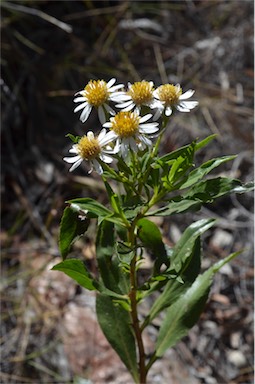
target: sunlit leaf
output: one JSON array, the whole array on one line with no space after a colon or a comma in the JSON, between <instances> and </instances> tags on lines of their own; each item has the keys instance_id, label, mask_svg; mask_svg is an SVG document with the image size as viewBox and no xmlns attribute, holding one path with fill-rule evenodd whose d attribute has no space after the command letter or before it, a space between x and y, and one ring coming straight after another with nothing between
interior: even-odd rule
<instances>
[{"instance_id":1,"label":"sunlit leaf","mask_svg":"<svg viewBox=\"0 0 255 384\"><path fill-rule=\"evenodd\" d=\"M197 321L205 306L213 280L213 276L220 268L239 254L241 252L237 252L230 255L217 263L201 275L200 274L191 286L168 310L160 328L160 329L156 345L156 356L160 357L165 353L167 349L173 346L183 337L184 337Z\"/></svg>"},{"instance_id":2,"label":"sunlit leaf","mask_svg":"<svg viewBox=\"0 0 255 384\"><path fill-rule=\"evenodd\" d=\"M206 162L199 167L190 172L186 181L180 186L179 185L179 189L183 189L189 187L193 185L199 181L210 172L215 168L228 161L232 160L237 156L225 156L220 158L212 159Z\"/></svg>"},{"instance_id":3,"label":"sunlit leaf","mask_svg":"<svg viewBox=\"0 0 255 384\"><path fill-rule=\"evenodd\" d=\"M69 259L62 262L61 262L53 267L52 270L56 270L61 271L63 272L74 280L80 285L85 288L89 290L96 290L96 284L92 277L89 274L84 264L81 260L75 259Z\"/></svg>"},{"instance_id":4,"label":"sunlit leaf","mask_svg":"<svg viewBox=\"0 0 255 384\"><path fill-rule=\"evenodd\" d=\"M220 177L215 178L199 182L184 194L184 199L190 199L200 201L204 203L212 203L215 199L228 194L233 193L242 193L250 191L254 189L253 183L244 184L239 180Z\"/></svg>"},{"instance_id":5,"label":"sunlit leaf","mask_svg":"<svg viewBox=\"0 0 255 384\"><path fill-rule=\"evenodd\" d=\"M215 223L215 219L203 219L190 225L184 232L182 236L173 249L173 252L171 258L171 264L168 272L171 273L173 269L183 280L184 284L170 280L165 286L163 291L154 303L149 314L151 321L160 312L174 302L178 297L194 280L200 271L200 236Z\"/></svg>"}]
</instances>

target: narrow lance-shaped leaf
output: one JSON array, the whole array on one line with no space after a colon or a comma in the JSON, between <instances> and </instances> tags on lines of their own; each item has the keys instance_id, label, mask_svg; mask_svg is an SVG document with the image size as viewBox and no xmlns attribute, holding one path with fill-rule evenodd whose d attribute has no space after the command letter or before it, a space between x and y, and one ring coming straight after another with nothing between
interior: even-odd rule
<instances>
[{"instance_id":1,"label":"narrow lance-shaped leaf","mask_svg":"<svg viewBox=\"0 0 255 384\"><path fill-rule=\"evenodd\" d=\"M215 199L228 194L233 193L242 193L250 191L254 189L253 183L244 184L239 180L220 177L215 178L199 182L184 194L184 199L190 199L200 201L204 203L212 203Z\"/></svg>"},{"instance_id":2,"label":"narrow lance-shaped leaf","mask_svg":"<svg viewBox=\"0 0 255 384\"><path fill-rule=\"evenodd\" d=\"M156 346L156 356L160 357L165 353L167 349L173 346L183 337L184 337L197 321L205 306L213 279L213 275L224 265L237 256L241 252L237 252L230 255L217 263L201 275L199 275L190 288L169 308L161 325Z\"/></svg>"},{"instance_id":3,"label":"narrow lance-shaped leaf","mask_svg":"<svg viewBox=\"0 0 255 384\"><path fill-rule=\"evenodd\" d=\"M91 198L78 198L68 201L68 203L72 205L71 206L73 209L87 211L87 213L88 217L104 217L112 214L112 211L106 208L106 207L95 200Z\"/></svg>"},{"instance_id":4,"label":"narrow lance-shaped leaf","mask_svg":"<svg viewBox=\"0 0 255 384\"><path fill-rule=\"evenodd\" d=\"M195 279L196 275L191 275L187 278L185 275L185 271L189 266L192 261L193 257L200 259L200 251L198 251L196 242L199 237L215 223L215 219L202 219L190 225L184 232L182 236L178 242L175 246L171 258L171 265L170 270L173 268L180 276L184 277L184 283L187 283L186 287ZM154 319L157 314L173 303L173 300L177 299L177 294L181 293L181 290L179 290L179 284L173 284L173 281L170 280L166 285L161 295L157 299L154 303L149 313L150 321ZM199 273L199 266L189 273ZM178 291L174 293L175 289L178 289ZM199 261L194 261L195 264ZM185 288L183 286L183 291Z\"/></svg>"},{"instance_id":5,"label":"narrow lance-shaped leaf","mask_svg":"<svg viewBox=\"0 0 255 384\"><path fill-rule=\"evenodd\" d=\"M191 171L188 176L186 181L178 187L180 188L178 189L183 189L189 187L193 185L199 181L210 172L217 167L226 162L234 159L237 156L224 156L224 157L212 159L206 162L199 167Z\"/></svg>"},{"instance_id":6,"label":"narrow lance-shaped leaf","mask_svg":"<svg viewBox=\"0 0 255 384\"><path fill-rule=\"evenodd\" d=\"M194 141L194 142L188 145L186 145L171 152L161 157L155 161L152 166L156 168L160 167L162 165L170 160L178 158L180 156L186 155L190 156L190 154L194 154L194 153L210 143L217 135L213 134L204 139L199 142Z\"/></svg>"},{"instance_id":7,"label":"narrow lance-shaped leaf","mask_svg":"<svg viewBox=\"0 0 255 384\"><path fill-rule=\"evenodd\" d=\"M178 278L173 278L168 281L163 292L154 303L149 313L144 322L143 326L144 328L149 324L150 324L157 314L167 307L171 306L191 285L194 281L200 272L201 262L201 243L199 236L195 241L189 260L188 258L182 270L179 275L182 281Z\"/></svg>"},{"instance_id":8,"label":"narrow lance-shaped leaf","mask_svg":"<svg viewBox=\"0 0 255 384\"><path fill-rule=\"evenodd\" d=\"M97 285L93 278L90 276L84 264L81 260L75 259L69 259L62 262L61 262L53 267L52 270L56 270L61 271L63 272L74 280L80 285L85 288L89 290L97 290L96 285Z\"/></svg>"},{"instance_id":9,"label":"narrow lance-shaped leaf","mask_svg":"<svg viewBox=\"0 0 255 384\"><path fill-rule=\"evenodd\" d=\"M213 203L217 198L227 195L231 193L236 193L240 194L254 190L254 183L243 184L240 180L218 177L212 179L200 181L192 187L182 196L176 196L170 199L168 204L156 210L148 212L146 216L165 216L191 211L196 211L200 209L203 204Z\"/></svg>"},{"instance_id":10,"label":"narrow lance-shaped leaf","mask_svg":"<svg viewBox=\"0 0 255 384\"><path fill-rule=\"evenodd\" d=\"M79 210L84 212L88 218L98 218L98 222L100 223L105 220L108 221L119 224L119 225L123 225L123 221L119 217L119 215L117 215L111 210L107 208L103 205L95 200L91 198L79 198L68 201L68 204L69 202L71 208L75 211L79 211Z\"/></svg>"},{"instance_id":11,"label":"narrow lance-shaped leaf","mask_svg":"<svg viewBox=\"0 0 255 384\"><path fill-rule=\"evenodd\" d=\"M97 234L96 243L96 254L100 275L105 286L109 289L115 290L115 291L119 292L118 283L117 279L118 275L117 269L113 265L112 260L114 253L115 245L114 226L112 223L103 221L99 226Z\"/></svg>"},{"instance_id":12,"label":"narrow lance-shaped leaf","mask_svg":"<svg viewBox=\"0 0 255 384\"><path fill-rule=\"evenodd\" d=\"M170 215L182 213L190 211L194 212L200 209L202 204L200 201L196 200L188 199L184 199L180 196L179 196L172 198L170 202L166 205L156 210L148 212L146 216L168 216Z\"/></svg>"},{"instance_id":13,"label":"narrow lance-shaped leaf","mask_svg":"<svg viewBox=\"0 0 255 384\"><path fill-rule=\"evenodd\" d=\"M177 273L182 270L183 265L185 265L187 259L189 259L192 250L195 242L197 238L214 225L216 220L211 218L207 219L202 219L198 221L193 223L187 228L186 228L181 237L175 246L173 250L172 258L172 263L171 267L173 267Z\"/></svg>"},{"instance_id":14,"label":"narrow lance-shaped leaf","mask_svg":"<svg viewBox=\"0 0 255 384\"><path fill-rule=\"evenodd\" d=\"M138 372L135 340L131 324L130 314L120 306L114 304L110 297L105 296L98 294L96 302L96 308L98 320L102 330L110 344L117 353L133 377L135 382L138 382Z\"/></svg>"},{"instance_id":15,"label":"narrow lance-shaped leaf","mask_svg":"<svg viewBox=\"0 0 255 384\"><path fill-rule=\"evenodd\" d=\"M82 220L78 217L78 213L73 211L70 207L66 207L63 214L60 225L59 244L60 251L63 259L65 259L69 252L73 243L77 238L85 233L89 225L89 219Z\"/></svg>"},{"instance_id":16,"label":"narrow lance-shaped leaf","mask_svg":"<svg viewBox=\"0 0 255 384\"><path fill-rule=\"evenodd\" d=\"M168 154L161 157L155 161L152 165L153 168L166 168L170 166L168 165L173 163L172 162L180 157L189 159L191 163L193 158L196 144L196 142L195 141L190 144L177 149L173 151Z\"/></svg>"},{"instance_id":17,"label":"narrow lance-shaped leaf","mask_svg":"<svg viewBox=\"0 0 255 384\"><path fill-rule=\"evenodd\" d=\"M101 287L105 286L106 288L119 294L126 294L129 289L129 285L127 282L127 277L120 267L119 265L119 261L116 256L115 243L115 236L114 225L107 221L103 221L99 226L96 241L96 255L102 281ZM108 290L105 290L104 294L108 294Z\"/></svg>"}]
</instances>

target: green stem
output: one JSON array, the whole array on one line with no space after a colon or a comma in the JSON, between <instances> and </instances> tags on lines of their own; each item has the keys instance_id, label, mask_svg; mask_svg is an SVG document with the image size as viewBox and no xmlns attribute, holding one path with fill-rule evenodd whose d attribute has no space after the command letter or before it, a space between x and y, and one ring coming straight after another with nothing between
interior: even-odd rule
<instances>
[{"instance_id":1,"label":"green stem","mask_svg":"<svg viewBox=\"0 0 255 384\"><path fill-rule=\"evenodd\" d=\"M140 384L145 384L146 380L147 372L145 362L145 354L142 336L142 332L140 327L140 323L138 318L137 303L138 305L137 298L137 280L136 267L137 257L136 253L135 253L130 265L130 280L131 288L129 294L131 305L131 311L132 323L137 343L138 350L139 356L139 363L138 361L139 368L139 372ZM135 224L134 222L129 231L129 239L131 247L135 247L136 243L135 228Z\"/></svg>"},{"instance_id":2,"label":"green stem","mask_svg":"<svg viewBox=\"0 0 255 384\"><path fill-rule=\"evenodd\" d=\"M146 367L146 372L147 374L153 364L155 363L158 358L156 355L155 351L154 353L150 359Z\"/></svg>"}]
</instances>

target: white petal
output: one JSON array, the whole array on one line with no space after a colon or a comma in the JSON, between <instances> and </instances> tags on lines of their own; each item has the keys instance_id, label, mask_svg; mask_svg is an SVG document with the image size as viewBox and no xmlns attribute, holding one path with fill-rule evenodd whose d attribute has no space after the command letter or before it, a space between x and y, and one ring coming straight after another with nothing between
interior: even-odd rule
<instances>
[{"instance_id":1,"label":"white petal","mask_svg":"<svg viewBox=\"0 0 255 384\"><path fill-rule=\"evenodd\" d=\"M103 172L103 171L102 167L96 159L93 159L91 162L94 168L97 173L102 174ZM92 171L91 169L90 173Z\"/></svg>"},{"instance_id":2,"label":"white petal","mask_svg":"<svg viewBox=\"0 0 255 384\"><path fill-rule=\"evenodd\" d=\"M81 157L77 162L73 164L69 170L69 172L72 172L74 170L82 163L83 159Z\"/></svg>"},{"instance_id":3,"label":"white petal","mask_svg":"<svg viewBox=\"0 0 255 384\"><path fill-rule=\"evenodd\" d=\"M76 92L74 95L74 96L79 95L84 95L84 90L83 90Z\"/></svg>"},{"instance_id":4,"label":"white petal","mask_svg":"<svg viewBox=\"0 0 255 384\"><path fill-rule=\"evenodd\" d=\"M123 140L122 141L122 142L120 146L121 153L123 158L127 158L129 154L129 142L125 141L127 140L125 139Z\"/></svg>"},{"instance_id":5,"label":"white petal","mask_svg":"<svg viewBox=\"0 0 255 384\"><path fill-rule=\"evenodd\" d=\"M91 107L89 104L85 107L80 116L80 120L84 123L87 120L92 109L92 105Z\"/></svg>"},{"instance_id":6,"label":"white petal","mask_svg":"<svg viewBox=\"0 0 255 384\"><path fill-rule=\"evenodd\" d=\"M181 88L179 83L178 82L175 86L177 90L177 92L179 92Z\"/></svg>"},{"instance_id":7,"label":"white petal","mask_svg":"<svg viewBox=\"0 0 255 384\"><path fill-rule=\"evenodd\" d=\"M104 127L100 132L98 136L98 138L99 144L101 140L105 137L106 133L106 129Z\"/></svg>"},{"instance_id":8,"label":"white petal","mask_svg":"<svg viewBox=\"0 0 255 384\"><path fill-rule=\"evenodd\" d=\"M116 78L113 78L107 82L107 86L108 90L116 81Z\"/></svg>"},{"instance_id":9,"label":"white petal","mask_svg":"<svg viewBox=\"0 0 255 384\"><path fill-rule=\"evenodd\" d=\"M87 107L88 103L86 102L83 103L75 107L77 108L74 109L74 113L75 113L84 108Z\"/></svg>"},{"instance_id":10,"label":"white petal","mask_svg":"<svg viewBox=\"0 0 255 384\"><path fill-rule=\"evenodd\" d=\"M189 89L191 90L186 91L186 92L179 96L179 100L182 100L190 98L194 93L196 91Z\"/></svg>"},{"instance_id":11,"label":"white petal","mask_svg":"<svg viewBox=\"0 0 255 384\"><path fill-rule=\"evenodd\" d=\"M121 148L120 147L120 143L118 138L115 145L115 147L113 149L113 154L115 154L119 152Z\"/></svg>"},{"instance_id":12,"label":"white petal","mask_svg":"<svg viewBox=\"0 0 255 384\"><path fill-rule=\"evenodd\" d=\"M157 126L153 125L145 124L143 124L138 127L140 127L139 132L148 134L157 132L160 129Z\"/></svg>"},{"instance_id":13,"label":"white petal","mask_svg":"<svg viewBox=\"0 0 255 384\"><path fill-rule=\"evenodd\" d=\"M177 106L176 109L180 112L190 112L190 110L185 108L183 108L179 106Z\"/></svg>"},{"instance_id":14,"label":"white petal","mask_svg":"<svg viewBox=\"0 0 255 384\"><path fill-rule=\"evenodd\" d=\"M76 104L78 102L82 102L87 101L86 98L82 97L78 97L73 100Z\"/></svg>"},{"instance_id":15,"label":"white petal","mask_svg":"<svg viewBox=\"0 0 255 384\"><path fill-rule=\"evenodd\" d=\"M158 120L160 117L163 111L163 109L158 109L155 113L153 117L153 121Z\"/></svg>"},{"instance_id":16,"label":"white petal","mask_svg":"<svg viewBox=\"0 0 255 384\"><path fill-rule=\"evenodd\" d=\"M124 108L132 104L134 105L133 101L131 100L125 102L124 103L116 104L116 107L120 108Z\"/></svg>"},{"instance_id":17,"label":"white petal","mask_svg":"<svg viewBox=\"0 0 255 384\"><path fill-rule=\"evenodd\" d=\"M99 106L98 109L98 114L99 120L102 125L106 122L106 119L105 112L102 106Z\"/></svg>"},{"instance_id":18,"label":"white petal","mask_svg":"<svg viewBox=\"0 0 255 384\"><path fill-rule=\"evenodd\" d=\"M132 137L130 137L129 140L129 145L131 149L135 152L137 152L138 148L137 149L137 144L134 138Z\"/></svg>"},{"instance_id":19,"label":"white petal","mask_svg":"<svg viewBox=\"0 0 255 384\"><path fill-rule=\"evenodd\" d=\"M104 104L104 106L107 111L108 112L113 116L116 114L114 110L107 104Z\"/></svg>"},{"instance_id":20,"label":"white petal","mask_svg":"<svg viewBox=\"0 0 255 384\"><path fill-rule=\"evenodd\" d=\"M94 138L94 133L92 131L88 131L87 133L87 137L89 141L92 141Z\"/></svg>"},{"instance_id":21,"label":"white petal","mask_svg":"<svg viewBox=\"0 0 255 384\"><path fill-rule=\"evenodd\" d=\"M78 147L74 146L68 151L71 153L76 153L77 155L78 152L77 148Z\"/></svg>"},{"instance_id":22,"label":"white petal","mask_svg":"<svg viewBox=\"0 0 255 384\"><path fill-rule=\"evenodd\" d=\"M103 161L108 164L112 163L113 160L114 159L106 154L102 153L98 156L103 160L101 161Z\"/></svg>"},{"instance_id":23,"label":"white petal","mask_svg":"<svg viewBox=\"0 0 255 384\"><path fill-rule=\"evenodd\" d=\"M138 138L141 142L142 143L146 145L146 146L150 146L152 145L152 141L143 135L138 135Z\"/></svg>"},{"instance_id":24,"label":"white petal","mask_svg":"<svg viewBox=\"0 0 255 384\"><path fill-rule=\"evenodd\" d=\"M111 122L107 122L103 124L103 127L110 128L112 127L112 123Z\"/></svg>"},{"instance_id":25,"label":"white petal","mask_svg":"<svg viewBox=\"0 0 255 384\"><path fill-rule=\"evenodd\" d=\"M131 111L135 106L134 103L131 103L130 105L124 108L122 108L122 111L125 112Z\"/></svg>"},{"instance_id":26,"label":"white petal","mask_svg":"<svg viewBox=\"0 0 255 384\"><path fill-rule=\"evenodd\" d=\"M79 155L72 157L65 157L62 159L68 163L74 163L80 159L82 160L81 156Z\"/></svg>"},{"instance_id":27,"label":"white petal","mask_svg":"<svg viewBox=\"0 0 255 384\"><path fill-rule=\"evenodd\" d=\"M136 106L134 110L134 112L138 115L139 115L141 110L141 106Z\"/></svg>"},{"instance_id":28,"label":"white petal","mask_svg":"<svg viewBox=\"0 0 255 384\"><path fill-rule=\"evenodd\" d=\"M111 93L117 91L117 90L122 88L125 86L123 84L119 84L114 86L113 86L109 88L108 89L109 92Z\"/></svg>"},{"instance_id":29,"label":"white petal","mask_svg":"<svg viewBox=\"0 0 255 384\"><path fill-rule=\"evenodd\" d=\"M199 104L198 101L186 101L184 102L180 102L179 104L180 106L188 109L192 109L196 107Z\"/></svg>"},{"instance_id":30,"label":"white petal","mask_svg":"<svg viewBox=\"0 0 255 384\"><path fill-rule=\"evenodd\" d=\"M104 146L108 144L114 140L115 140L117 136L115 132L113 131L108 132L103 138L101 138L99 142L100 146Z\"/></svg>"},{"instance_id":31,"label":"white petal","mask_svg":"<svg viewBox=\"0 0 255 384\"><path fill-rule=\"evenodd\" d=\"M166 107L165 111L165 115L168 116L170 116L172 113L172 109L169 105L168 107Z\"/></svg>"},{"instance_id":32,"label":"white petal","mask_svg":"<svg viewBox=\"0 0 255 384\"><path fill-rule=\"evenodd\" d=\"M110 95L109 99L115 102L120 102L128 100L130 100L130 96L123 94L119 92L117 92L115 93Z\"/></svg>"},{"instance_id":33,"label":"white petal","mask_svg":"<svg viewBox=\"0 0 255 384\"><path fill-rule=\"evenodd\" d=\"M142 123L148 120L152 117L152 114L148 114L140 118L140 122Z\"/></svg>"}]
</instances>

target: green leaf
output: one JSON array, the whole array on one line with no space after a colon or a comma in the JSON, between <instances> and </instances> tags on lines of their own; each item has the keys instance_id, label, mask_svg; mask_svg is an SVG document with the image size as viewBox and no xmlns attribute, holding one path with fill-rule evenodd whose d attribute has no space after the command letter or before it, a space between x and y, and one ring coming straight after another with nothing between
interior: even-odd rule
<instances>
[{"instance_id":1,"label":"green leaf","mask_svg":"<svg viewBox=\"0 0 255 384\"><path fill-rule=\"evenodd\" d=\"M196 142L195 149L196 151L209 144L209 142L216 138L217 136L217 134L213 134L209 136L197 143Z\"/></svg>"},{"instance_id":2,"label":"green leaf","mask_svg":"<svg viewBox=\"0 0 255 384\"><path fill-rule=\"evenodd\" d=\"M173 198L172 198L169 203L165 206L153 211L148 212L146 216L167 216L180 213L191 211L193 212L199 210L201 206L201 202L200 202L196 200L188 199L184 199L183 200L181 196L177 196Z\"/></svg>"},{"instance_id":3,"label":"green leaf","mask_svg":"<svg viewBox=\"0 0 255 384\"><path fill-rule=\"evenodd\" d=\"M116 255L116 250L114 225L107 221L103 221L99 226L96 241L96 254L98 265L100 272L101 278L105 287L119 294L123 293L126 294L129 290L129 283L125 274L122 270L119 265L119 261Z\"/></svg>"},{"instance_id":4,"label":"green leaf","mask_svg":"<svg viewBox=\"0 0 255 384\"><path fill-rule=\"evenodd\" d=\"M52 270L56 270L61 271L63 272L74 280L80 285L85 288L89 290L97 290L96 286L97 284L89 274L85 266L81 260L75 259L69 259L62 262L61 262L53 267Z\"/></svg>"},{"instance_id":5,"label":"green leaf","mask_svg":"<svg viewBox=\"0 0 255 384\"><path fill-rule=\"evenodd\" d=\"M88 217L105 217L111 215L113 212L105 207L105 206L99 203L95 200L91 198L78 198L68 201L69 205L70 204L72 209L78 211L76 210L88 211L87 214Z\"/></svg>"},{"instance_id":6,"label":"green leaf","mask_svg":"<svg viewBox=\"0 0 255 384\"><path fill-rule=\"evenodd\" d=\"M218 198L231 193L243 193L251 191L254 189L254 184L252 183L243 184L238 180L219 177L217 178L211 179L199 182L194 186L187 191L183 196L176 196L170 199L168 204L156 210L148 212L145 216L165 216L191 211L196 211L200 209L202 204L212 203Z\"/></svg>"},{"instance_id":7,"label":"green leaf","mask_svg":"<svg viewBox=\"0 0 255 384\"><path fill-rule=\"evenodd\" d=\"M79 218L77 213L73 211L70 207L66 207L63 214L60 225L59 244L60 252L64 260L70 251L71 246L76 239L81 235L85 233L89 225L89 219L82 220Z\"/></svg>"},{"instance_id":8,"label":"green leaf","mask_svg":"<svg viewBox=\"0 0 255 384\"><path fill-rule=\"evenodd\" d=\"M220 268L239 254L241 252L237 252L230 255L217 263L201 275L200 274L191 286L168 310L160 328L158 339L156 345L156 356L160 357L165 353L167 349L173 346L183 337L184 337L197 321L205 306L213 280L213 276Z\"/></svg>"},{"instance_id":9,"label":"green leaf","mask_svg":"<svg viewBox=\"0 0 255 384\"><path fill-rule=\"evenodd\" d=\"M192 142L191 144L187 145L186 145L163 156L156 160L152 165L153 168L169 168L169 164L171 165L174 159L175 160L179 158L179 157L186 158L191 164L193 159L196 142Z\"/></svg>"},{"instance_id":10,"label":"green leaf","mask_svg":"<svg viewBox=\"0 0 255 384\"><path fill-rule=\"evenodd\" d=\"M70 138L71 141L76 144L77 143L79 142L81 137L79 136L75 136L69 133L69 134L66 135L66 137Z\"/></svg>"},{"instance_id":11,"label":"green leaf","mask_svg":"<svg viewBox=\"0 0 255 384\"><path fill-rule=\"evenodd\" d=\"M150 321L160 312L175 301L179 295L184 290L194 281L199 272L200 264L200 240L199 240L202 233L209 229L215 223L215 219L203 219L192 224L186 229L178 242L173 249L173 252L171 256L171 266L169 269L169 274L173 271L184 280L184 286L181 287L180 283L170 280L166 285L162 293L154 303L149 313ZM186 275L188 270L188 276Z\"/></svg>"},{"instance_id":12,"label":"green leaf","mask_svg":"<svg viewBox=\"0 0 255 384\"><path fill-rule=\"evenodd\" d=\"M93 199L89 198L79 198L68 201L72 210L77 212L81 212L89 218L98 218L98 222L100 223L104 220L106 220L119 225L124 226L123 221L119 216L115 214L115 213Z\"/></svg>"},{"instance_id":13,"label":"green leaf","mask_svg":"<svg viewBox=\"0 0 255 384\"><path fill-rule=\"evenodd\" d=\"M166 169L162 178L163 184L166 189L168 189L172 190L178 188L179 188L179 183L177 186L177 181L184 177L187 172L193 164L193 153L190 153L189 156L180 156L176 159L170 162L167 163L172 166L171 167L169 172L168 170L168 166L167 169Z\"/></svg>"},{"instance_id":14,"label":"green leaf","mask_svg":"<svg viewBox=\"0 0 255 384\"><path fill-rule=\"evenodd\" d=\"M201 179L215 168L228 161L232 160L237 156L224 156L224 157L212 159L206 162L199 167L190 172L190 173L186 181L180 186L179 185L179 189L183 189L189 187L194 184L201 180Z\"/></svg>"},{"instance_id":15,"label":"green leaf","mask_svg":"<svg viewBox=\"0 0 255 384\"><path fill-rule=\"evenodd\" d=\"M187 259L189 258L195 242L198 237L214 225L216 220L211 218L209 219L203 219L191 224L184 232L174 248L171 260L171 267L178 273L183 269L183 265L185 265Z\"/></svg>"},{"instance_id":16,"label":"green leaf","mask_svg":"<svg viewBox=\"0 0 255 384\"><path fill-rule=\"evenodd\" d=\"M242 184L239 180L220 177L211 179L203 181L198 183L184 194L184 198L189 199L196 200L200 201L204 203L212 203L215 199L228 194L233 193L242 193L250 191L254 189L254 185L251 183L246 184Z\"/></svg>"},{"instance_id":17,"label":"green leaf","mask_svg":"<svg viewBox=\"0 0 255 384\"><path fill-rule=\"evenodd\" d=\"M98 294L96 302L96 308L98 320L101 328L107 339L113 348L117 353L131 374L135 382L138 382L138 372L135 340L131 324L131 318L129 313L119 305L114 305L114 304L110 297L104 296Z\"/></svg>"},{"instance_id":18,"label":"green leaf","mask_svg":"<svg viewBox=\"0 0 255 384\"><path fill-rule=\"evenodd\" d=\"M159 272L161 266L164 262L169 267L169 261L165 247L165 246L162 240L162 236L160 231L156 224L146 218L142 218L137 221L138 233L137 231L138 236L142 242L143 245L152 252L152 257L157 260L155 262L154 274Z\"/></svg>"}]
</instances>

